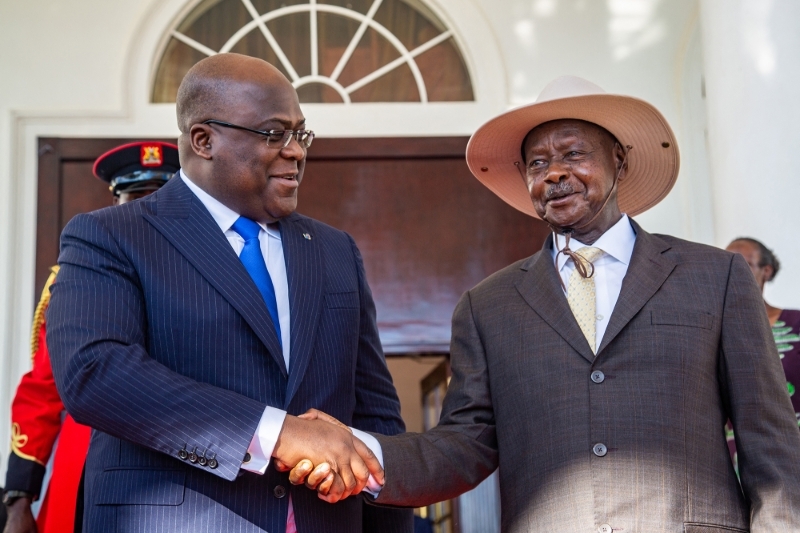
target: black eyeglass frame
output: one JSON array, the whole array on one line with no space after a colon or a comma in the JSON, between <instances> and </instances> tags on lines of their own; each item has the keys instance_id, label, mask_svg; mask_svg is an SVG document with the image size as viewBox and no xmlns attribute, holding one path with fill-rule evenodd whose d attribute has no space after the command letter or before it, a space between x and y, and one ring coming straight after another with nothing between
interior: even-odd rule
<instances>
[{"instance_id":1,"label":"black eyeglass frame","mask_svg":"<svg viewBox=\"0 0 800 533\"><path fill-rule=\"evenodd\" d=\"M300 146L307 149L312 143L315 136L313 130L259 130L246 127L214 119L209 119L202 122L204 125L214 124L225 127L242 130L261 135L267 138L268 147L277 147L271 143L275 142L271 137L281 134L280 149L285 148L290 143L293 136Z\"/></svg>"}]
</instances>

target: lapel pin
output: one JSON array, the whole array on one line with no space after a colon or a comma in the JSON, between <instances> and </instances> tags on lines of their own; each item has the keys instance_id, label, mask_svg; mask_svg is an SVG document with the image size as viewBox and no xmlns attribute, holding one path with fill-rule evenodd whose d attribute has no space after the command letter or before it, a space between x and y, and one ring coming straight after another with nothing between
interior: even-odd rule
<instances>
[{"instance_id":1,"label":"lapel pin","mask_svg":"<svg viewBox=\"0 0 800 533\"><path fill-rule=\"evenodd\" d=\"M307 240L311 240L312 237L311 236L309 233L303 233L303 237Z\"/></svg>"}]
</instances>

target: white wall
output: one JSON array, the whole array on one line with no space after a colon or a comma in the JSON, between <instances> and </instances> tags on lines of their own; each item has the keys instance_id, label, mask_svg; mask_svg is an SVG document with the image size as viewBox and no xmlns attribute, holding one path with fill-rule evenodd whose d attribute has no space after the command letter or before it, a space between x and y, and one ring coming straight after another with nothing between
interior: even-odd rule
<instances>
[{"instance_id":1,"label":"white wall","mask_svg":"<svg viewBox=\"0 0 800 533\"><path fill-rule=\"evenodd\" d=\"M19 377L29 366L28 342L30 322L33 310L33 278L36 205L36 135L52 131L64 136L79 134L82 122L88 117L119 116L125 94L123 73L133 31L139 23L145 6L134 2L108 2L100 0L88 0L79 2L0 2L0 103L0 288L0 445L0 457L7 458L10 436L7 416L10 399ZM38 129L42 122L49 124L42 130ZM62 126L49 128L60 122Z\"/></svg>"},{"instance_id":2,"label":"white wall","mask_svg":"<svg viewBox=\"0 0 800 533\"><path fill-rule=\"evenodd\" d=\"M800 152L800 100L797 95L800 82L800 3L795 0L702 0L702 15L709 124L710 156L713 173L714 216L717 245L724 246L737 236L750 236L758 239L774 250L781 261L783 272L766 288L767 301L779 307L800 308L800 247L794 231L800 226L800 180L797 176L797 157Z\"/></svg>"},{"instance_id":3,"label":"white wall","mask_svg":"<svg viewBox=\"0 0 800 533\"><path fill-rule=\"evenodd\" d=\"M660 205L638 218L647 229L710 242L715 240L704 137L705 123L699 82L703 69L697 0L429 0L435 11L455 30L474 79L476 104L326 106L310 104L303 109L318 133L329 136L469 134L486 119L509 107L532 101L547 82L562 74L585 76L611 91L629 94L654 102L674 127L684 154L682 172L674 192ZM6 411L20 374L29 369L28 330L33 309L33 282L36 194L37 136L128 137L177 136L173 105L147 103L152 70L168 28L192 6L187 0L40 0L27 2L0 1L0 156L0 407L0 454L7 457L9 434Z\"/></svg>"},{"instance_id":4,"label":"white wall","mask_svg":"<svg viewBox=\"0 0 800 533\"><path fill-rule=\"evenodd\" d=\"M533 101L540 90L552 79L563 74L572 74L590 79L608 91L633 95L653 103L665 116L674 129L683 153L686 134L682 128L682 111L679 107L684 89L682 82L685 62L694 60L688 53L698 54L699 48L689 48L690 41L698 36L696 0L534 0L510 2L480 0L480 4L496 32L507 66L510 90L509 99L511 104L518 105ZM681 236L709 239L704 233L697 235L686 224L686 220L695 220L697 209L708 210L708 205L696 206L685 201L683 191L689 181L706 181L707 176L701 164L697 173L693 159L688 166L684 157L680 179L675 189L660 205L638 218L649 231L663 232Z\"/></svg>"}]
</instances>

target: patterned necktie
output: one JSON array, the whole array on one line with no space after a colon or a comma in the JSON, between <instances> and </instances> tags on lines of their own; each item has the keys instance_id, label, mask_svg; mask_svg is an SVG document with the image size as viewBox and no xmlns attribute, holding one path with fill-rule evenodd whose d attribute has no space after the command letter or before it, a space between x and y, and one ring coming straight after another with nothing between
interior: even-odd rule
<instances>
[{"instance_id":1,"label":"patterned necktie","mask_svg":"<svg viewBox=\"0 0 800 533\"><path fill-rule=\"evenodd\" d=\"M254 221L244 217L239 217L231 228L244 239L245 243L239 258L260 292L271 317L280 345L282 345L280 325L275 290L262 253L259 238L261 227Z\"/></svg>"},{"instance_id":2,"label":"patterned necktie","mask_svg":"<svg viewBox=\"0 0 800 533\"><path fill-rule=\"evenodd\" d=\"M596 352L596 293L594 276L587 278L583 278L577 269L573 269L569 281L567 298L570 307L593 352ZM574 253L583 258L588 271L593 272L592 268L587 265L593 262L604 253L601 249L593 247L582 247Z\"/></svg>"}]
</instances>

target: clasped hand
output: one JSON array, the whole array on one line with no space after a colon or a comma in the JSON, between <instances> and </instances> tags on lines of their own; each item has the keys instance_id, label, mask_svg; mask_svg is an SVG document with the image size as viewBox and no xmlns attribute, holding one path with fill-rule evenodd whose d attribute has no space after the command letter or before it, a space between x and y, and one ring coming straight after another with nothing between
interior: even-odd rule
<instances>
[{"instance_id":1,"label":"clasped hand","mask_svg":"<svg viewBox=\"0 0 800 533\"><path fill-rule=\"evenodd\" d=\"M318 497L326 502L333 503L361 492L367 484L370 474L380 485L384 484L384 472L376 456L364 443L353 435L350 429L335 418L315 409L311 409L298 417L287 415L280 435L273 452L277 470L286 472L290 470L289 479L294 485L304 484L309 488L318 492Z\"/></svg>"}]
</instances>

